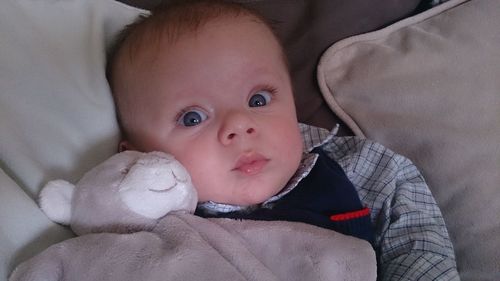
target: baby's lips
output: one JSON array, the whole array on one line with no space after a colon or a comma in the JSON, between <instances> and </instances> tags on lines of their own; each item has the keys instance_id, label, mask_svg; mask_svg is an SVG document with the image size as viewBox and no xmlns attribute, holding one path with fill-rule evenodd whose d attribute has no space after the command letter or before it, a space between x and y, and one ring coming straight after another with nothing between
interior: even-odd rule
<instances>
[{"instance_id":1,"label":"baby's lips","mask_svg":"<svg viewBox=\"0 0 500 281\"><path fill-rule=\"evenodd\" d=\"M238 171L248 175L252 175L258 173L269 161L269 159L258 153L252 152L251 153L247 153L240 156L237 161L234 168L231 170L236 171Z\"/></svg>"}]
</instances>

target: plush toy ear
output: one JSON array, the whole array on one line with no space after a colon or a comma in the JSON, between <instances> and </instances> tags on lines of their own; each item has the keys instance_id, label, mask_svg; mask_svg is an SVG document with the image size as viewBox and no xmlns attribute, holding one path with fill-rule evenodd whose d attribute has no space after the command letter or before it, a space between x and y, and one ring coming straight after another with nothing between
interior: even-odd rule
<instances>
[{"instance_id":1,"label":"plush toy ear","mask_svg":"<svg viewBox=\"0 0 500 281\"><path fill-rule=\"evenodd\" d=\"M74 192L75 186L67 181L61 180L55 180L47 183L43 188L40 193L39 200L40 207L47 216L54 222L66 225L70 225L71 213L71 205L72 199Z\"/></svg>"}]
</instances>

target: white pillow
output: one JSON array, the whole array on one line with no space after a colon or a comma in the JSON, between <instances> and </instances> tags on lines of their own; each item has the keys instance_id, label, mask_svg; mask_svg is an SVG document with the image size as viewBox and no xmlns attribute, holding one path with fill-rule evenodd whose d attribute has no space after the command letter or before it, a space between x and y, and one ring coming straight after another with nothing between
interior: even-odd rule
<instances>
[{"instance_id":1,"label":"white pillow","mask_svg":"<svg viewBox=\"0 0 500 281\"><path fill-rule=\"evenodd\" d=\"M500 47L500 0L467 1L461 0L452 0L433 9L378 31L350 38L337 43L325 52L318 67L318 78L323 95L335 113L345 121L357 135L371 138L412 159L421 170L440 206L454 244L459 272L462 280L500 280Z\"/></svg>"},{"instance_id":2,"label":"white pillow","mask_svg":"<svg viewBox=\"0 0 500 281\"><path fill-rule=\"evenodd\" d=\"M3 0L0 7L0 280L5 280L14 266L52 244L72 236L71 231L56 225L47 219L34 200L40 188L47 180L62 178L75 182L86 171L108 157L116 151L119 133L115 118L113 104L105 77L105 49L116 32L135 18L142 11L111 0Z\"/></svg>"},{"instance_id":3,"label":"white pillow","mask_svg":"<svg viewBox=\"0 0 500 281\"><path fill-rule=\"evenodd\" d=\"M112 100L105 77L105 49L113 35L142 11L111 0L6 0L0 5L0 166L21 185L30 196L34 198L43 183L54 178L62 178L74 181L90 168L108 157L116 151L119 133L115 118Z\"/></svg>"}]
</instances>

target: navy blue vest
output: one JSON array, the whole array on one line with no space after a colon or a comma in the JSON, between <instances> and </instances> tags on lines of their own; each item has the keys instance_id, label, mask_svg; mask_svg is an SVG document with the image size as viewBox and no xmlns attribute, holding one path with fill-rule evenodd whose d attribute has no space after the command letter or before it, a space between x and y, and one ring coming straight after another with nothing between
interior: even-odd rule
<instances>
[{"instance_id":1,"label":"navy blue vest","mask_svg":"<svg viewBox=\"0 0 500 281\"><path fill-rule=\"evenodd\" d=\"M354 187L338 163L326 155L322 149L316 148L313 152L319 154L319 158L310 173L290 192L273 204L271 208L260 208L234 212L212 214L198 208L194 214L204 217L219 217L239 219L262 220L270 221L275 220L302 222L333 230L348 235L354 236L369 241L373 246L374 235L370 219L369 210L364 208Z\"/></svg>"}]
</instances>

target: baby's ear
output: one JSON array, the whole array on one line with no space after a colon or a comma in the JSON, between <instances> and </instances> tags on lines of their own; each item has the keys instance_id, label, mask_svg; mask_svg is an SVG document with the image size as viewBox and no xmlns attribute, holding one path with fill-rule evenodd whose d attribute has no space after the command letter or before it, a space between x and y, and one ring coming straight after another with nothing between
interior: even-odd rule
<instances>
[{"instance_id":1,"label":"baby's ear","mask_svg":"<svg viewBox=\"0 0 500 281\"><path fill-rule=\"evenodd\" d=\"M122 152L130 150L137 150L130 142L126 140L121 140L123 141L120 141L118 149L120 153L121 152Z\"/></svg>"},{"instance_id":2,"label":"baby's ear","mask_svg":"<svg viewBox=\"0 0 500 281\"><path fill-rule=\"evenodd\" d=\"M71 205L75 187L74 185L66 181L62 180L55 180L47 183L43 188L40 193L39 200L40 207L47 216L54 222L66 225L70 225L71 215Z\"/></svg>"}]
</instances>

